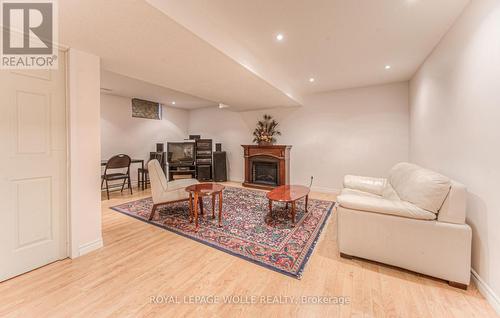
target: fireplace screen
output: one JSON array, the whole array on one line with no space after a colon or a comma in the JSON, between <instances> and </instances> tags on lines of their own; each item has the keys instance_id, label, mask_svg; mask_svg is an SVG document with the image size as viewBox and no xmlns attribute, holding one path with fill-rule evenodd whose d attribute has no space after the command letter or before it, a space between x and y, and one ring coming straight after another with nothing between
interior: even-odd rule
<instances>
[{"instance_id":1,"label":"fireplace screen","mask_svg":"<svg viewBox=\"0 0 500 318\"><path fill-rule=\"evenodd\" d=\"M278 162L260 161L252 161L252 178L253 183L274 186L278 186Z\"/></svg>"}]
</instances>

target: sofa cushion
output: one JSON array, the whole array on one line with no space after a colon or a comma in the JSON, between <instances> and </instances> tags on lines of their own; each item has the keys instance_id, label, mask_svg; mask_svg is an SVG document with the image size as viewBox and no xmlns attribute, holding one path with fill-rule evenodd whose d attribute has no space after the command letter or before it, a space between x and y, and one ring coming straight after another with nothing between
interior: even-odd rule
<instances>
[{"instance_id":1,"label":"sofa cushion","mask_svg":"<svg viewBox=\"0 0 500 318\"><path fill-rule=\"evenodd\" d=\"M361 176L347 175L344 178L344 188L348 188L373 194L377 195L381 195L387 183L387 179L383 178L377 178Z\"/></svg>"},{"instance_id":2,"label":"sofa cushion","mask_svg":"<svg viewBox=\"0 0 500 318\"><path fill-rule=\"evenodd\" d=\"M410 202L418 207L434 213L437 213L441 207L450 189L451 183L450 179L438 173L425 169L413 164L407 163L399 163L392 168L390 174L390 183L400 198L402 200Z\"/></svg>"},{"instance_id":3,"label":"sofa cushion","mask_svg":"<svg viewBox=\"0 0 500 318\"><path fill-rule=\"evenodd\" d=\"M358 190L354 189L347 188L343 188L340 194L341 195L348 195L346 194L355 195L371 197L374 197L379 198L380 196L375 194Z\"/></svg>"},{"instance_id":4,"label":"sofa cushion","mask_svg":"<svg viewBox=\"0 0 500 318\"><path fill-rule=\"evenodd\" d=\"M396 192L393 188L390 183L387 183L387 184L382 193L382 197L389 200L401 200Z\"/></svg>"},{"instance_id":5,"label":"sofa cushion","mask_svg":"<svg viewBox=\"0 0 500 318\"><path fill-rule=\"evenodd\" d=\"M344 208L374 213L378 213L423 220L433 220L437 218L435 214L420 208L406 201L389 200L382 197L365 196L352 193L343 193L337 197L337 201L340 206Z\"/></svg>"}]
</instances>

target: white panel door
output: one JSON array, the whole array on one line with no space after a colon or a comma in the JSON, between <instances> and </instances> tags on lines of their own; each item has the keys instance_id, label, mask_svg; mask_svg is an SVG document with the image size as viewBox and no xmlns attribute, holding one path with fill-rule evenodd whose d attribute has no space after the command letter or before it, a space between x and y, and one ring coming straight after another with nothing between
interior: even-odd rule
<instances>
[{"instance_id":1,"label":"white panel door","mask_svg":"<svg viewBox=\"0 0 500 318\"><path fill-rule=\"evenodd\" d=\"M0 258L0 281L4 280L66 257L67 253L67 181L66 146L65 55L61 51L58 70L0 70Z\"/></svg>"}]
</instances>

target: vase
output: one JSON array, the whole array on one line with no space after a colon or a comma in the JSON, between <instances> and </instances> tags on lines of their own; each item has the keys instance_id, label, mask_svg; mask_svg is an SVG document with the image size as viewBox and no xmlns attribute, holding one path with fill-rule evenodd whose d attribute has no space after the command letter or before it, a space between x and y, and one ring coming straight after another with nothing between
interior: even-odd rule
<instances>
[{"instance_id":1,"label":"vase","mask_svg":"<svg viewBox=\"0 0 500 318\"><path fill-rule=\"evenodd\" d=\"M259 146L271 146L272 144L272 142L260 141L258 143Z\"/></svg>"}]
</instances>

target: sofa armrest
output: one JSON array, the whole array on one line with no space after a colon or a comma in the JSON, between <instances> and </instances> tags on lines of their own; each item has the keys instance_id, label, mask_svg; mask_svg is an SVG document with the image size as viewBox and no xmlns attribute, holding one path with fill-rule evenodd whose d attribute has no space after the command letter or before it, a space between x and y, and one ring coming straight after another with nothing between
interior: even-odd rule
<instances>
[{"instance_id":1,"label":"sofa armrest","mask_svg":"<svg viewBox=\"0 0 500 318\"><path fill-rule=\"evenodd\" d=\"M467 191L465 186L457 182L452 180L450 190L443 204L438 213L438 220L442 222L460 224L465 224L466 219Z\"/></svg>"},{"instance_id":2,"label":"sofa armrest","mask_svg":"<svg viewBox=\"0 0 500 318\"><path fill-rule=\"evenodd\" d=\"M422 209L406 201L394 200L390 200L383 198L363 196L348 194L338 196L337 200L340 206L347 209L384 214L410 218L425 220L434 220L437 216L431 212Z\"/></svg>"},{"instance_id":3,"label":"sofa armrest","mask_svg":"<svg viewBox=\"0 0 500 318\"><path fill-rule=\"evenodd\" d=\"M378 195L382 195L383 191L385 188L387 183L387 179L383 178L377 178L361 176L347 175L344 178L344 187L352 189L370 193Z\"/></svg>"}]
</instances>

